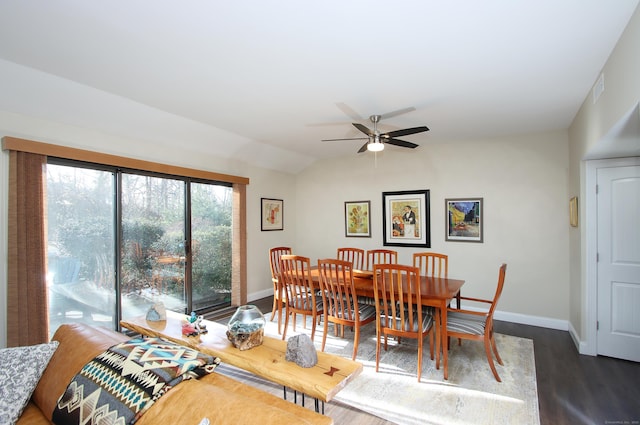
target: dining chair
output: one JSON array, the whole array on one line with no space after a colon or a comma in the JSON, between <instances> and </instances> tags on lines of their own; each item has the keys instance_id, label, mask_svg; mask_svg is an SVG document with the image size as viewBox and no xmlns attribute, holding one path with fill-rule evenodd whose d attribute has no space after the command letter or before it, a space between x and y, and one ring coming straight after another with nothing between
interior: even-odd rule
<instances>
[{"instance_id":1,"label":"dining chair","mask_svg":"<svg viewBox=\"0 0 640 425\"><path fill-rule=\"evenodd\" d=\"M339 325L342 339L344 336L344 326L354 328L354 343L352 360L356 359L359 342L360 327L376 320L376 310L374 306L359 303L355 288L351 262L337 259L318 260L318 272L324 307L324 329L321 350L324 351L328 329L328 323L332 322L336 331Z\"/></svg>"},{"instance_id":2,"label":"dining chair","mask_svg":"<svg viewBox=\"0 0 640 425\"><path fill-rule=\"evenodd\" d=\"M463 309L451 308L447 309L447 327L446 332L448 349L451 337L472 340L484 341L486 355L491 369L496 380L501 382L492 357L492 350L498 363L503 366L503 362L498 352L494 337L493 322L493 316L499 299L503 290L507 265L502 263L499 270L499 274L497 286L495 294L492 300L466 297L460 297L467 301L489 305L488 311L467 310Z\"/></svg>"},{"instance_id":3,"label":"dining chair","mask_svg":"<svg viewBox=\"0 0 640 425\"><path fill-rule=\"evenodd\" d=\"M340 260L348 261L352 263L353 269L360 270L364 270L365 250L357 248L344 247L337 249L337 258Z\"/></svg>"},{"instance_id":4,"label":"dining chair","mask_svg":"<svg viewBox=\"0 0 640 425\"><path fill-rule=\"evenodd\" d=\"M376 264L397 264L397 258L398 256L397 251L384 249L375 249L373 250L368 250L366 253L366 261L365 270L369 271L373 271ZM375 299L371 297L360 297L360 302L368 304L375 305Z\"/></svg>"},{"instance_id":5,"label":"dining chair","mask_svg":"<svg viewBox=\"0 0 640 425\"><path fill-rule=\"evenodd\" d=\"M320 295L316 295L310 271L311 269L310 258L291 254L287 254L280 257L280 279L285 301L285 324L282 339L285 340L290 316L293 315L293 330L295 331L297 314L302 314L306 323L306 315L312 316L312 325L311 340L313 341L315 333L316 325L317 320L324 314L323 301Z\"/></svg>"},{"instance_id":6,"label":"dining chair","mask_svg":"<svg viewBox=\"0 0 640 425\"><path fill-rule=\"evenodd\" d=\"M398 255L397 251L384 249L375 249L373 250L368 250L366 254L367 259L366 264L366 270L373 271L374 265L379 264L397 264Z\"/></svg>"},{"instance_id":7,"label":"dining chair","mask_svg":"<svg viewBox=\"0 0 640 425\"><path fill-rule=\"evenodd\" d=\"M413 254L413 266L420 268L420 275L424 276L448 278L448 256L449 255L431 252L420 252ZM424 309L430 314L438 314L433 307L428 306ZM460 292L456 296L456 300L458 307L460 304Z\"/></svg>"},{"instance_id":8,"label":"dining chair","mask_svg":"<svg viewBox=\"0 0 640 425\"><path fill-rule=\"evenodd\" d=\"M420 274L424 276L441 277L448 277L448 255L430 252L413 253L413 266L420 268Z\"/></svg>"},{"instance_id":9,"label":"dining chair","mask_svg":"<svg viewBox=\"0 0 640 425\"><path fill-rule=\"evenodd\" d=\"M278 282L280 271L280 259L281 255L288 255L292 254L292 247L274 247L269 250L269 255L271 275L274 291L273 303L271 315L271 320L273 321L275 317L276 311L278 315L278 333L281 333L282 308L285 301L282 296L282 292Z\"/></svg>"},{"instance_id":10,"label":"dining chair","mask_svg":"<svg viewBox=\"0 0 640 425\"><path fill-rule=\"evenodd\" d=\"M375 264L374 269L374 291L376 311L377 340L376 345L376 373L379 369L381 339L384 338L384 347L387 351L387 340L389 336L395 336L400 344L400 338L406 337L418 340L418 350L417 381L421 381L423 341L425 336L429 335L430 356L433 361L434 355L434 322L432 316L424 312L421 297L421 282L419 269L415 267L395 264Z\"/></svg>"}]
</instances>

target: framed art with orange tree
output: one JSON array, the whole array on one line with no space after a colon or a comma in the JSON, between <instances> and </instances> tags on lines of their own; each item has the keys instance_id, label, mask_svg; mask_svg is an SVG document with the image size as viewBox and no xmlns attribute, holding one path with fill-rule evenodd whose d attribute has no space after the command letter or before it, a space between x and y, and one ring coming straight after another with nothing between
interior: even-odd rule
<instances>
[{"instance_id":1,"label":"framed art with orange tree","mask_svg":"<svg viewBox=\"0 0 640 425\"><path fill-rule=\"evenodd\" d=\"M344 203L345 205L345 237L371 237L370 206L370 201L348 201Z\"/></svg>"},{"instance_id":2,"label":"framed art with orange tree","mask_svg":"<svg viewBox=\"0 0 640 425\"><path fill-rule=\"evenodd\" d=\"M383 246L430 247L430 209L429 190L414 190L409 191L383 192L382 196L383 206Z\"/></svg>"}]
</instances>

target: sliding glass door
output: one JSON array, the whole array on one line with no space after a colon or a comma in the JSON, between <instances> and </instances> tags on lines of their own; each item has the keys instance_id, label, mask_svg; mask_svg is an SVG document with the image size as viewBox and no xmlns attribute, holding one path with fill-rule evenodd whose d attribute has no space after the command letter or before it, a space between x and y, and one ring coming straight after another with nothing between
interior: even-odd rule
<instances>
[{"instance_id":1,"label":"sliding glass door","mask_svg":"<svg viewBox=\"0 0 640 425\"><path fill-rule=\"evenodd\" d=\"M185 283L185 267L187 263L185 249L185 181L139 174L121 173L121 191L122 255L120 293L123 318L143 314L153 303L162 302L169 310L182 312L186 310Z\"/></svg>"},{"instance_id":2,"label":"sliding glass door","mask_svg":"<svg viewBox=\"0 0 640 425\"><path fill-rule=\"evenodd\" d=\"M229 306L231 302L232 238L232 188L228 186L217 185L195 182L190 184L191 226L192 242L190 248L192 261L191 288L193 310L209 310Z\"/></svg>"},{"instance_id":3,"label":"sliding glass door","mask_svg":"<svg viewBox=\"0 0 640 425\"><path fill-rule=\"evenodd\" d=\"M232 189L228 184L103 167L51 160L47 172L50 316L50 327L54 331L60 323L76 321L117 325L119 318L142 315L155 303L161 302L169 310L186 313L192 311L203 312L229 306L231 301L232 215Z\"/></svg>"},{"instance_id":4,"label":"sliding glass door","mask_svg":"<svg viewBox=\"0 0 640 425\"><path fill-rule=\"evenodd\" d=\"M116 276L114 247L116 230L114 218L116 209L114 200L115 186L115 174L110 171L51 164L47 165L47 221L48 253L47 279L49 294L49 316L51 333L61 324L78 321L108 326L115 325L116 309Z\"/></svg>"}]
</instances>

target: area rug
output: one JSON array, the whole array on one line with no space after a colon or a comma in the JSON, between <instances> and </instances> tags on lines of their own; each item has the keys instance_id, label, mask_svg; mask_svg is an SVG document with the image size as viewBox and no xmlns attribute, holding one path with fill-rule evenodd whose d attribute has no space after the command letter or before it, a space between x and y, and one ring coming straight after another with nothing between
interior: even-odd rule
<instances>
[{"instance_id":1,"label":"area rug","mask_svg":"<svg viewBox=\"0 0 640 425\"><path fill-rule=\"evenodd\" d=\"M449 379L444 381L442 370L435 369L435 362L430 360L428 341L424 346L423 367L421 381L417 382L417 346L415 340L403 339L401 345L390 339L388 351L382 350L379 372L375 372L376 356L375 323L362 327L357 359L365 367L361 374L336 395L335 400L398 424L505 424L540 424L534 356L532 340L499 334L495 334L496 342L505 366L495 365L503 382L496 382L487 361L483 343L472 341L463 341L461 346L452 340L449 356ZM346 330L344 339L335 336L330 324L325 351L351 359L353 347L353 331ZM274 337L280 337L277 332L277 322L270 322L267 314L267 323L265 334ZM310 334L310 324L304 330L299 317L296 334L290 327L287 333L287 337L303 332ZM322 338L322 325L316 329L315 346L320 349Z\"/></svg>"}]
</instances>

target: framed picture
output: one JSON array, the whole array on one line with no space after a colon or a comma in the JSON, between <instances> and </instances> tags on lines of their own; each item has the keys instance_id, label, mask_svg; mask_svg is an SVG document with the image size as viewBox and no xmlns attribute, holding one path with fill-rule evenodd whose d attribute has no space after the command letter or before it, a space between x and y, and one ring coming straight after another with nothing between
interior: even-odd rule
<instances>
[{"instance_id":1,"label":"framed picture","mask_svg":"<svg viewBox=\"0 0 640 425\"><path fill-rule=\"evenodd\" d=\"M283 200L277 199L261 198L261 231L283 230Z\"/></svg>"},{"instance_id":2,"label":"framed picture","mask_svg":"<svg viewBox=\"0 0 640 425\"><path fill-rule=\"evenodd\" d=\"M383 192L383 230L384 238L383 245L390 246L430 247L430 219L429 190L417 190L411 191Z\"/></svg>"},{"instance_id":3,"label":"framed picture","mask_svg":"<svg viewBox=\"0 0 640 425\"><path fill-rule=\"evenodd\" d=\"M578 226L578 198L573 196L570 200L570 224L573 228Z\"/></svg>"},{"instance_id":4,"label":"framed picture","mask_svg":"<svg viewBox=\"0 0 640 425\"><path fill-rule=\"evenodd\" d=\"M348 201L344 203L345 205L345 237L371 237L370 214L370 201Z\"/></svg>"},{"instance_id":5,"label":"framed picture","mask_svg":"<svg viewBox=\"0 0 640 425\"><path fill-rule=\"evenodd\" d=\"M445 199L445 210L446 228L445 241L474 242L483 242L483 198L458 198L456 199Z\"/></svg>"}]
</instances>

